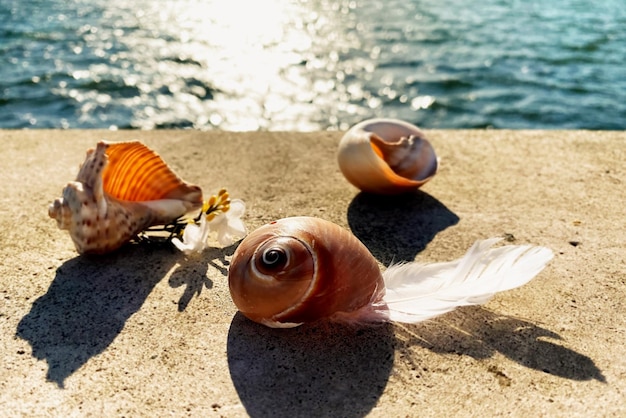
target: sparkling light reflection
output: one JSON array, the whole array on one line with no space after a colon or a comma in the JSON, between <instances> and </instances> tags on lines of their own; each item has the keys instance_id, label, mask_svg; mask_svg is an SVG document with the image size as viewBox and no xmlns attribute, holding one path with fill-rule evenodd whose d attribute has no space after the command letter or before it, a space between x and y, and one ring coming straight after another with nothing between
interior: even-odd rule
<instances>
[{"instance_id":1,"label":"sparkling light reflection","mask_svg":"<svg viewBox=\"0 0 626 418\"><path fill-rule=\"evenodd\" d=\"M442 2L414 0L135 0L87 0L32 2L9 1L10 8L0 9L0 16L7 21L0 48L4 61L0 62L1 126L7 128L180 128L246 130L291 130L344 129L367 117L398 117L426 127L473 128L477 127L623 129L625 117L623 64L626 50L623 26L626 14L620 0L607 0L590 9L573 0L555 0L551 4L489 0L479 9L462 0Z\"/></svg>"},{"instance_id":2,"label":"sparkling light reflection","mask_svg":"<svg viewBox=\"0 0 626 418\"><path fill-rule=\"evenodd\" d=\"M285 130L346 129L352 121L341 116L346 114L356 118L382 106L382 100L366 85L375 69L370 57L380 56L380 47L364 47L363 38L357 35L358 22L354 12L356 2L257 0L206 1L194 0L159 2L147 0L130 3L118 0L100 3L105 9L99 24L83 25L78 31L84 43L75 45L73 51L75 55L93 54L105 61L71 71L72 79L88 84L116 84L115 103L132 110L131 126L145 129L185 125L200 129L257 130L262 129ZM107 106L113 99L108 93L59 85L54 92L81 102L81 121L96 117L103 123L107 118ZM383 94L392 99L399 95L385 82Z\"/></svg>"},{"instance_id":3,"label":"sparkling light reflection","mask_svg":"<svg viewBox=\"0 0 626 418\"><path fill-rule=\"evenodd\" d=\"M311 48L311 36L304 30L303 11L295 4L278 0L259 1L249 0L237 0L227 2L219 1L190 3L188 8L181 13L176 9L173 17L170 13L162 13L162 23L175 18L178 25L183 30L180 37L190 58L203 66L196 76L206 75L214 94L207 110L208 122L230 130L254 130L268 128L270 122L275 128L282 118L289 124L299 115L306 121L313 109L300 108L291 106L294 102L310 103L312 98L307 92L309 82L298 68L303 61L302 53Z\"/></svg>"}]
</instances>

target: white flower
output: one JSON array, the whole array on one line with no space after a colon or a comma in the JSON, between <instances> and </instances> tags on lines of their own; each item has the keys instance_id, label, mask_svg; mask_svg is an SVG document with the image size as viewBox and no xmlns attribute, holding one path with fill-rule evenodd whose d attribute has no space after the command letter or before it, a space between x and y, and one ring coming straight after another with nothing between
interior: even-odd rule
<instances>
[{"instance_id":1,"label":"white flower","mask_svg":"<svg viewBox=\"0 0 626 418\"><path fill-rule=\"evenodd\" d=\"M245 205L243 201L239 199L233 199L230 203L230 209L215 216L213 220L209 221L209 227L211 231L217 231L217 239L220 244L224 246L230 245L239 238L242 238L248 233L245 225L241 218L245 211Z\"/></svg>"},{"instance_id":2,"label":"white flower","mask_svg":"<svg viewBox=\"0 0 626 418\"><path fill-rule=\"evenodd\" d=\"M177 237L172 238L172 242L176 247L187 255L202 252L208 245L208 237L210 232L215 231L217 234L217 240L220 245L225 246L230 245L238 239L243 237L248 233L244 223L241 218L245 211L245 205L243 201L239 199L230 200L227 192L223 189L217 196L213 196L205 203L199 218L199 223L190 223L184 226L182 241Z\"/></svg>"},{"instance_id":3,"label":"white flower","mask_svg":"<svg viewBox=\"0 0 626 418\"><path fill-rule=\"evenodd\" d=\"M191 223L186 226L184 230L182 243L177 237L172 238L172 243L180 250L189 255L195 252L199 253L203 251L207 246L208 235L210 230L205 216L201 216L200 223L199 225Z\"/></svg>"}]
</instances>

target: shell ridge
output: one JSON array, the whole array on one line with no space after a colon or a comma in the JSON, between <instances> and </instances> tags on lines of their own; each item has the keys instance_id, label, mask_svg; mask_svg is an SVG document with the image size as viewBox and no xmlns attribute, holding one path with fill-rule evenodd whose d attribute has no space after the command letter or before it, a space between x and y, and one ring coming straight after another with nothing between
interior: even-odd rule
<instances>
[{"instance_id":1,"label":"shell ridge","mask_svg":"<svg viewBox=\"0 0 626 418\"><path fill-rule=\"evenodd\" d=\"M103 172L103 186L106 192L110 195L120 197L124 194L119 190L123 186L121 182L123 179L118 174L119 169L113 168L125 164L123 155L120 157L116 151L116 144L107 144L107 152L106 154L110 164ZM117 144L118 150L121 145Z\"/></svg>"},{"instance_id":2,"label":"shell ridge","mask_svg":"<svg viewBox=\"0 0 626 418\"><path fill-rule=\"evenodd\" d=\"M110 144L107 153L111 161L109 168L104 175L104 191L120 200L133 201L147 201L173 197L184 199L187 195L196 193L197 186L190 186L174 173L158 154L138 141ZM201 204L201 199L194 199L194 203Z\"/></svg>"},{"instance_id":3,"label":"shell ridge","mask_svg":"<svg viewBox=\"0 0 626 418\"><path fill-rule=\"evenodd\" d=\"M137 141L128 143L112 144L108 151L109 156L111 160L110 168L105 177L105 189L111 195L121 200L125 200L132 201L136 188L135 183L138 179L137 170L143 166L141 160L147 153L147 148ZM133 181L128 182L130 176Z\"/></svg>"},{"instance_id":4,"label":"shell ridge","mask_svg":"<svg viewBox=\"0 0 626 418\"><path fill-rule=\"evenodd\" d=\"M158 192L154 190L153 185L159 181L159 174L158 170L161 166L154 156L149 156L142 164L141 168L134 172L134 180L132 183L132 189L129 185L126 196L127 200L139 201L148 200L146 196L162 197L166 195L165 191ZM165 186L164 181L161 185Z\"/></svg>"},{"instance_id":5,"label":"shell ridge","mask_svg":"<svg viewBox=\"0 0 626 418\"><path fill-rule=\"evenodd\" d=\"M133 194L135 194L134 189L137 189L137 183L140 179L136 172L132 171L133 165L145 154L143 149L139 147L123 154L118 157L115 166L119 168L115 173L115 188L110 191L111 194L115 189L115 196L122 200L134 201ZM128 177L132 177L133 181L132 182L128 181Z\"/></svg>"}]
</instances>

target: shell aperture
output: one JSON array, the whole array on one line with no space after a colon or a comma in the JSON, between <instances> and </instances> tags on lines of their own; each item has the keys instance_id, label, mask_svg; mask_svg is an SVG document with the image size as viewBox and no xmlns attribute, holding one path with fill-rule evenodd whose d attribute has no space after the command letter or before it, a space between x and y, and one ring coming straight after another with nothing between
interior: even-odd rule
<instances>
[{"instance_id":1,"label":"shell aperture","mask_svg":"<svg viewBox=\"0 0 626 418\"><path fill-rule=\"evenodd\" d=\"M261 227L246 237L234 253L229 272L229 285L232 298L239 310L251 320L275 327L287 327L330 317L340 312L350 313L370 304L383 288L382 277L377 263L362 243L346 230L330 222L315 218L304 217L285 218Z\"/></svg>"}]
</instances>

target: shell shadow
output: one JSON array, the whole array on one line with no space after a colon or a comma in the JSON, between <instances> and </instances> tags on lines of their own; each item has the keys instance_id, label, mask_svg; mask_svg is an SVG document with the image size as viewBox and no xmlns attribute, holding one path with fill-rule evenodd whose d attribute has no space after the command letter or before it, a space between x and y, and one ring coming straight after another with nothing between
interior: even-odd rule
<instances>
[{"instance_id":1,"label":"shell shadow","mask_svg":"<svg viewBox=\"0 0 626 418\"><path fill-rule=\"evenodd\" d=\"M397 324L396 333L399 339L407 346L418 345L437 353L455 353L469 356L475 359L483 359L491 357L497 352L526 367L567 379L581 381L594 379L606 383L604 375L591 358L566 347L561 336L554 332L518 318L498 314L480 307L466 307L429 321L413 325ZM495 374L498 379L509 379L502 372L490 366L489 371Z\"/></svg>"},{"instance_id":2,"label":"shell shadow","mask_svg":"<svg viewBox=\"0 0 626 418\"><path fill-rule=\"evenodd\" d=\"M371 411L384 391L393 366L394 356L394 344L393 327L389 324L365 327L352 326L326 322L307 324L291 329L272 329L248 320L240 312L234 316L229 331L227 345L227 355L230 374L241 401L250 417L364 417Z\"/></svg>"},{"instance_id":3,"label":"shell shadow","mask_svg":"<svg viewBox=\"0 0 626 418\"><path fill-rule=\"evenodd\" d=\"M361 192L353 199L348 208L347 213L348 223L354 235L362 241L378 261L385 265L393 263L414 261L416 255L423 250L432 239L441 231L458 223L459 217L438 200L426 193L418 190L414 193L395 196L385 196L369 194Z\"/></svg>"},{"instance_id":4,"label":"shell shadow","mask_svg":"<svg viewBox=\"0 0 626 418\"><path fill-rule=\"evenodd\" d=\"M67 261L56 270L56 275L46 293L34 302L29 312L20 321L17 327L16 336L30 342L33 356L48 363L47 379L63 389L65 379L74 373L91 358L105 350L120 333L129 317L139 310L154 287L180 258L180 254L164 248L144 245L127 245L115 253L96 257L80 256Z\"/></svg>"}]
</instances>

